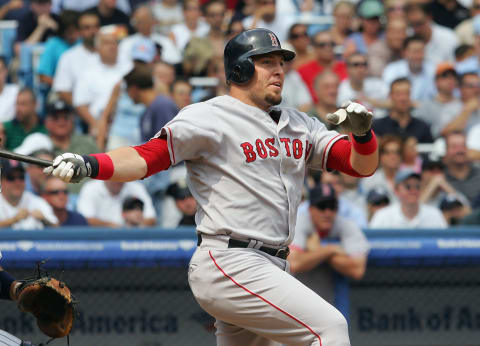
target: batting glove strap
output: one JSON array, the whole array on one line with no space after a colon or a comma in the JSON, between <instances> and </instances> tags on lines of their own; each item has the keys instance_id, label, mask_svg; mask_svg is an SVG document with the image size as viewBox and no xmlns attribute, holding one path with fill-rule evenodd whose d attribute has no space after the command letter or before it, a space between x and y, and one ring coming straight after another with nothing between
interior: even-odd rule
<instances>
[{"instance_id":1,"label":"batting glove strap","mask_svg":"<svg viewBox=\"0 0 480 346\"><path fill-rule=\"evenodd\" d=\"M99 164L97 158L93 156L87 155L82 155L83 160L85 161L85 165L87 172L87 177L95 178L98 176L99 168Z\"/></svg>"},{"instance_id":2,"label":"batting glove strap","mask_svg":"<svg viewBox=\"0 0 480 346\"><path fill-rule=\"evenodd\" d=\"M362 143L360 144L368 143L373 137L373 133L371 129L365 134L360 136L353 134L352 135L354 139L357 143Z\"/></svg>"}]
</instances>

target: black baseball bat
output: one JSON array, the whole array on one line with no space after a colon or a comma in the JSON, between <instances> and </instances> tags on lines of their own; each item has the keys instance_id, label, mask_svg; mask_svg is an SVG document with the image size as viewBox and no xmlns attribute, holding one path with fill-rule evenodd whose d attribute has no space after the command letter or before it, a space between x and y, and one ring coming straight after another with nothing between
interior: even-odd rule
<instances>
[{"instance_id":1,"label":"black baseball bat","mask_svg":"<svg viewBox=\"0 0 480 346\"><path fill-rule=\"evenodd\" d=\"M46 160L30 156L15 153L4 149L0 149L0 157L7 158L5 159L10 159L27 163L38 165L44 167L46 167L51 166L53 162L51 161Z\"/></svg>"}]
</instances>

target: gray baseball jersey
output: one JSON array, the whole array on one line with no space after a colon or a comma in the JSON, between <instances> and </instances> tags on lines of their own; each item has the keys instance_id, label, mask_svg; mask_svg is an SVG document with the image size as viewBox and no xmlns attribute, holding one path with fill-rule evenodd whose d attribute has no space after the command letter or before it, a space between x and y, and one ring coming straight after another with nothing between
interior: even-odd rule
<instances>
[{"instance_id":1,"label":"gray baseball jersey","mask_svg":"<svg viewBox=\"0 0 480 346\"><path fill-rule=\"evenodd\" d=\"M287 245L293 240L298 206L301 200L301 196L306 166L325 170L329 152L335 141L343 136L334 131L328 131L320 121L294 109L281 108L281 115L277 125L266 113L258 108L248 105L230 96L219 96L208 101L191 105L185 108L155 136L166 135L172 165L185 160L188 174L188 186L199 204L196 216L197 231L208 235L223 234L239 239L255 239L272 246L282 246Z\"/></svg>"}]
</instances>

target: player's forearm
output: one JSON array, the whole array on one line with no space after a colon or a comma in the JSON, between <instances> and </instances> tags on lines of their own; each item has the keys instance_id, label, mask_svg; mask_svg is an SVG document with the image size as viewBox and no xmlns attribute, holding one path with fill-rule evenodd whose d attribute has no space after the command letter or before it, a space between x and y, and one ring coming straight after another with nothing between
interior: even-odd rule
<instances>
[{"instance_id":1,"label":"player's forearm","mask_svg":"<svg viewBox=\"0 0 480 346\"><path fill-rule=\"evenodd\" d=\"M109 152L107 154L111 159L114 167L113 174L109 180L121 182L125 182L137 180L141 179L145 177L147 173L147 164L145 160L140 156L136 150L131 147L122 147Z\"/></svg>"},{"instance_id":2,"label":"player's forearm","mask_svg":"<svg viewBox=\"0 0 480 346\"><path fill-rule=\"evenodd\" d=\"M359 281L364 275L366 270L366 256L358 257L354 257L344 254L335 254L334 256L330 257L328 261L332 268L344 275Z\"/></svg>"},{"instance_id":3,"label":"player's forearm","mask_svg":"<svg viewBox=\"0 0 480 346\"><path fill-rule=\"evenodd\" d=\"M352 143L352 149L350 155L350 163L353 169L358 173L364 176L368 176L374 173L378 166L379 161L378 148L375 136L372 131L371 133L372 138L368 140L366 138L365 140L360 137L354 136L351 137Z\"/></svg>"},{"instance_id":4,"label":"player's forearm","mask_svg":"<svg viewBox=\"0 0 480 346\"><path fill-rule=\"evenodd\" d=\"M321 246L313 251L305 251L293 250L291 254L289 255L288 260L290 264L290 269L292 273L299 273L309 271L327 260L336 252L336 248L332 245L325 246Z\"/></svg>"}]
</instances>

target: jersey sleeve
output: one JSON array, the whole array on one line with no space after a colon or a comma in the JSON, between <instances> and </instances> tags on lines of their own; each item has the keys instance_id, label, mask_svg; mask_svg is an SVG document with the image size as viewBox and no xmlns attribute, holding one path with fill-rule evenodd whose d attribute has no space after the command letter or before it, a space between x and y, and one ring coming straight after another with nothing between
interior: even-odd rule
<instances>
[{"instance_id":1,"label":"jersey sleeve","mask_svg":"<svg viewBox=\"0 0 480 346\"><path fill-rule=\"evenodd\" d=\"M198 159L203 156L207 156L211 153L217 152L222 139L221 131L217 128L218 124L214 116L212 107L205 103L199 103L187 107L181 110L179 114L162 128L153 138L166 137L171 163L174 165L182 161Z\"/></svg>"},{"instance_id":2,"label":"jersey sleeve","mask_svg":"<svg viewBox=\"0 0 480 346\"><path fill-rule=\"evenodd\" d=\"M348 137L344 134L340 134L336 131L329 131L318 119L314 118L309 118L310 123L309 128L312 141L312 149L307 160L307 163L309 167L317 169L327 170L327 164L328 156L333 145L337 141L342 138Z\"/></svg>"}]
</instances>

